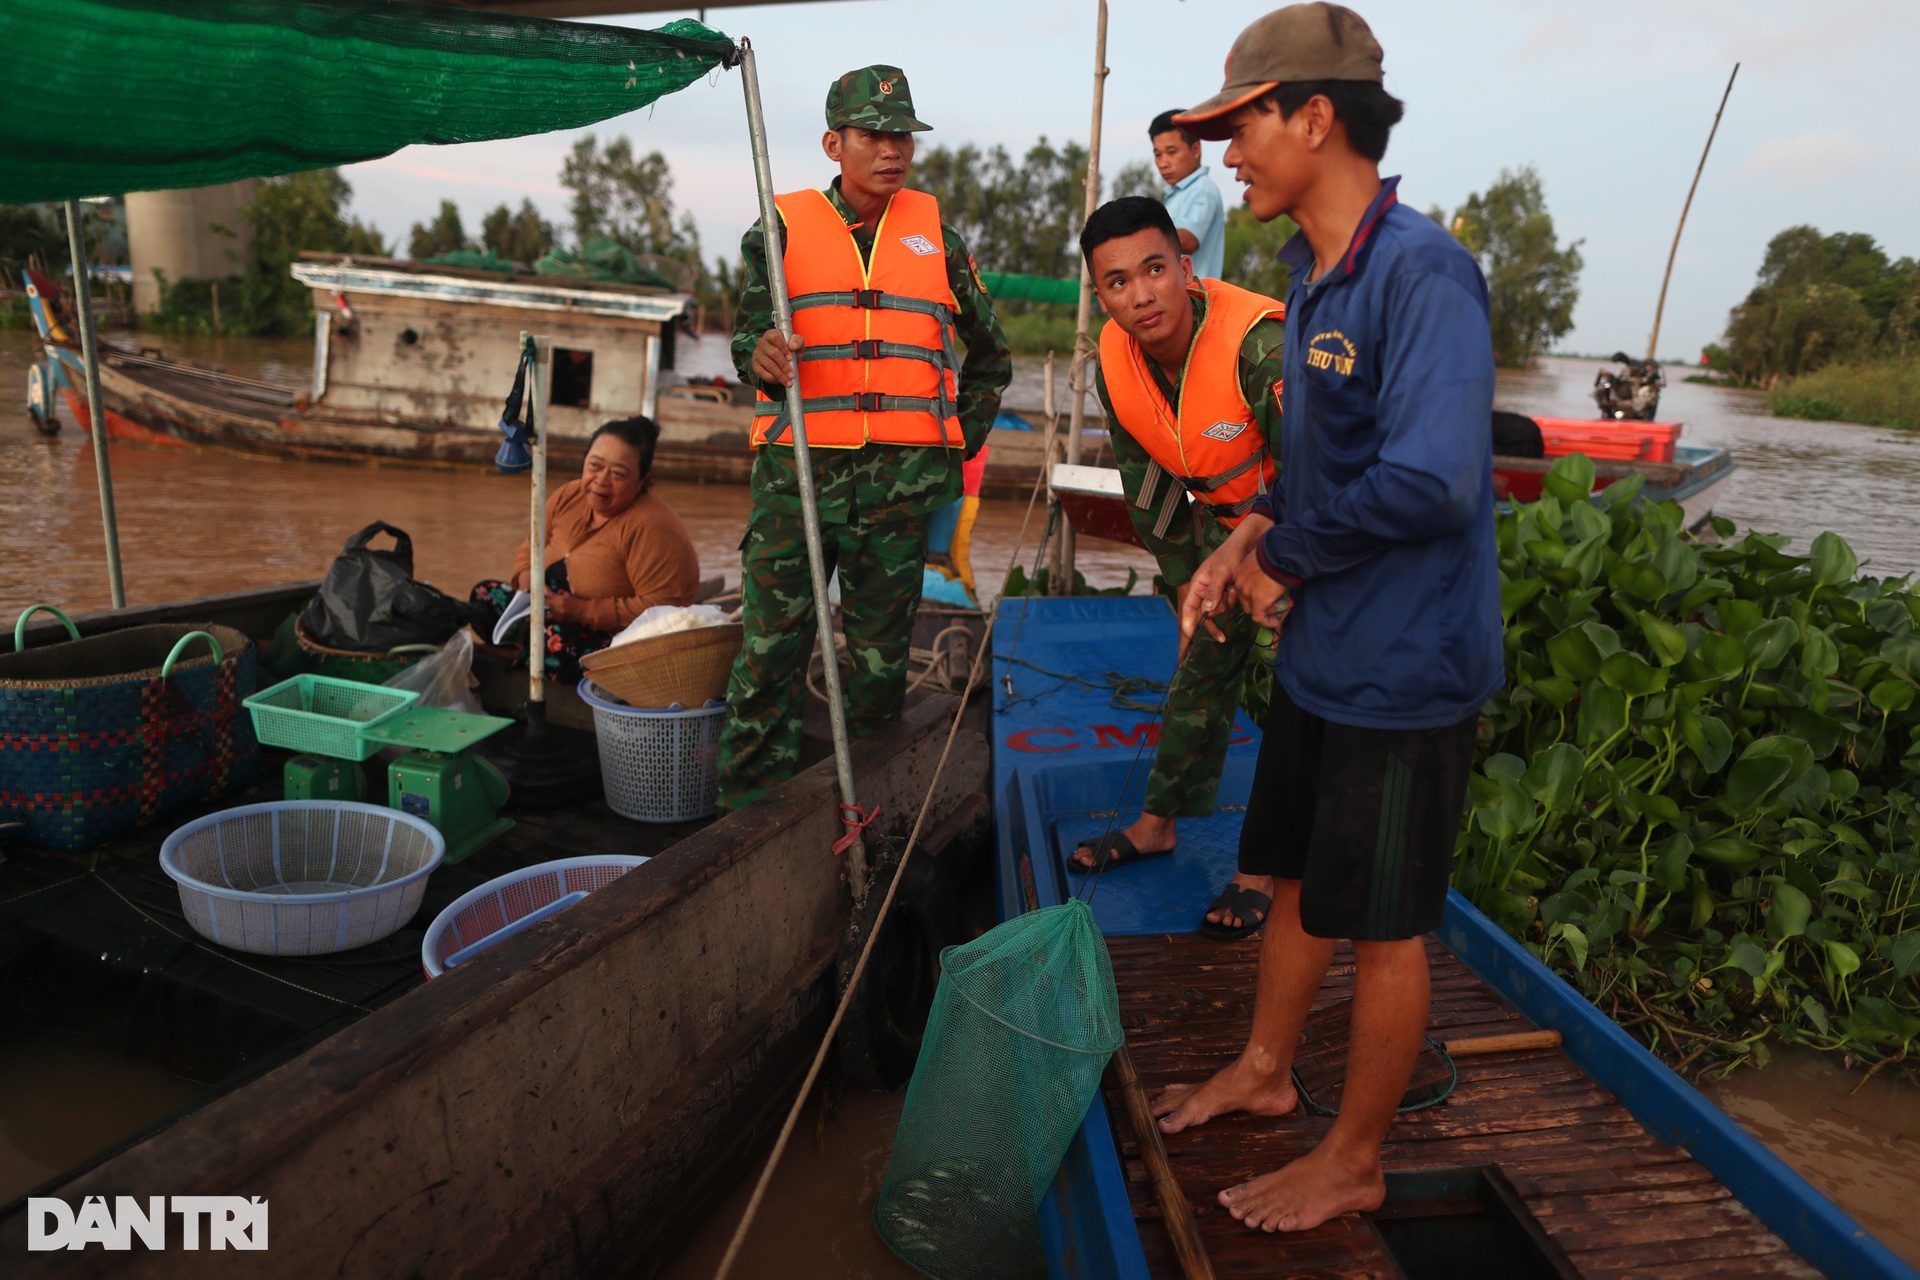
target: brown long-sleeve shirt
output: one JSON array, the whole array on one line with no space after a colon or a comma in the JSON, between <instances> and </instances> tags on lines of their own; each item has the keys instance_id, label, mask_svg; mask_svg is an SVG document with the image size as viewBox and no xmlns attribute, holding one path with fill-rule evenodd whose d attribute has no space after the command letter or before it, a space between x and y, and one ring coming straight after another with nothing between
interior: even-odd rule
<instances>
[{"instance_id":1,"label":"brown long-sleeve shirt","mask_svg":"<svg viewBox=\"0 0 1920 1280\"><path fill-rule=\"evenodd\" d=\"M571 594L579 598L587 611L578 621L601 632L618 632L647 607L665 604L685 606L693 602L699 578L698 556L682 521L669 504L651 491L642 493L633 504L596 529L589 527L592 513L582 482L575 479L548 496L546 512L547 534L546 567L565 558ZM516 553L512 575L516 578L530 566L529 546L524 540Z\"/></svg>"}]
</instances>

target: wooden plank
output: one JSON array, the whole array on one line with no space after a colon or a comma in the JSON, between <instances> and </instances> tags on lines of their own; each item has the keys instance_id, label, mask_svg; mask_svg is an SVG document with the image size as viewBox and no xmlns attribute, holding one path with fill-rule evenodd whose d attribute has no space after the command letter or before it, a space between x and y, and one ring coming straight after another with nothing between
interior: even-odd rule
<instances>
[{"instance_id":1,"label":"wooden plank","mask_svg":"<svg viewBox=\"0 0 1920 1280\"><path fill-rule=\"evenodd\" d=\"M1609 1091L1590 1080L1557 1048L1531 1048L1456 1058L1459 1086L1444 1104L1397 1118L1382 1153L1389 1170L1495 1163L1506 1171L1541 1224L1587 1275L1807 1276L1815 1274L1688 1154L1652 1139ZM1345 1277L1395 1275L1375 1232L1356 1214L1301 1235L1267 1235L1242 1228L1212 1200L1216 1190L1305 1154L1330 1129L1331 1120L1297 1114L1279 1118L1227 1117L1162 1140L1221 1280L1266 1275ZM1224 945L1185 935L1108 939L1137 1070L1149 1092L1174 1082L1201 1079L1241 1051L1250 1014L1258 942ZM1514 1033L1532 1028L1457 960L1429 940L1433 977L1432 1029L1446 1038ZM1343 1070L1353 976L1349 956L1343 949L1303 1030L1303 1057L1319 1082ZM1178 1276L1139 1169L1137 1146L1125 1115L1113 1118L1147 1257L1155 1276Z\"/></svg>"}]
</instances>

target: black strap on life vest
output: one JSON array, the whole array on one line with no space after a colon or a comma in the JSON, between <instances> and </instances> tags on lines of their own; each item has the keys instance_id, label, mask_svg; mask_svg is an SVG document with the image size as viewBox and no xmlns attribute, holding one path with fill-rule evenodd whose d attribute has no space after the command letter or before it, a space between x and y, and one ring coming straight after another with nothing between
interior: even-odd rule
<instances>
[{"instance_id":1,"label":"black strap on life vest","mask_svg":"<svg viewBox=\"0 0 1920 1280\"><path fill-rule=\"evenodd\" d=\"M789 301L792 312L817 307L834 306L873 310L894 310L931 316L939 322L943 345L939 349L873 339L803 348L799 357L802 362L841 359L914 359L933 365L938 375L939 394L934 398L902 397L877 393L804 399L801 406L806 413L845 411L876 412L925 412L935 417L944 431L945 423L958 415L955 406L946 393L946 371L959 378L959 362L953 342L955 312L944 304L912 296L891 294L878 290L802 293ZM790 422L784 403L777 410L764 440L774 443L784 435Z\"/></svg>"}]
</instances>

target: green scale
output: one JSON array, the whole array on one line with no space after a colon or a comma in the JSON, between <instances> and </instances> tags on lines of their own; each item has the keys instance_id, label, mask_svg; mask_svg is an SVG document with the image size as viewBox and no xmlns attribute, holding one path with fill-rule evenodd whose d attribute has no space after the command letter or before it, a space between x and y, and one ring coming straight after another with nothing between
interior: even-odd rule
<instances>
[{"instance_id":1,"label":"green scale","mask_svg":"<svg viewBox=\"0 0 1920 1280\"><path fill-rule=\"evenodd\" d=\"M514 826L513 821L498 815L509 799L509 784L497 767L468 749L513 723L512 719L431 708L414 708L358 730L356 735L364 741L408 750L387 767L387 806L429 821L446 838L446 863L455 863ZM303 753L287 761L284 778L286 799L364 800L366 781L357 762Z\"/></svg>"}]
</instances>

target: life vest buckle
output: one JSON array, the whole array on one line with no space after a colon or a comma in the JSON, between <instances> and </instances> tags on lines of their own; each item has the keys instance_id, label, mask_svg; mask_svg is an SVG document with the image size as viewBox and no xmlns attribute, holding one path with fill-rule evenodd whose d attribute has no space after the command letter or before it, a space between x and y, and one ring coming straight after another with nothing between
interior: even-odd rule
<instances>
[{"instance_id":1,"label":"life vest buckle","mask_svg":"<svg viewBox=\"0 0 1920 1280\"><path fill-rule=\"evenodd\" d=\"M878 392L861 392L855 394L856 407L857 411L867 413L877 413L883 411L882 400L882 394Z\"/></svg>"},{"instance_id":2,"label":"life vest buckle","mask_svg":"<svg viewBox=\"0 0 1920 1280\"><path fill-rule=\"evenodd\" d=\"M864 309L880 309L883 291L876 289L864 289L854 291L854 307Z\"/></svg>"},{"instance_id":3,"label":"life vest buckle","mask_svg":"<svg viewBox=\"0 0 1920 1280\"><path fill-rule=\"evenodd\" d=\"M864 339L853 342L855 358L865 360L881 359L881 339Z\"/></svg>"}]
</instances>

